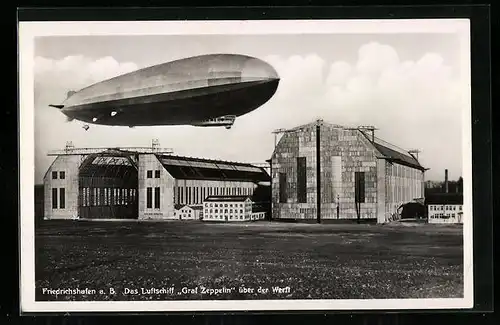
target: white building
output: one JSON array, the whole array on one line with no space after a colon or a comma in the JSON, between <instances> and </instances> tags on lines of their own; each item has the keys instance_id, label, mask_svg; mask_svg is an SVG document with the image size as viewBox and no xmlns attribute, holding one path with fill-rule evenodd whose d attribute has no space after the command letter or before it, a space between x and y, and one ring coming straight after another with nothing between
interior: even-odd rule
<instances>
[{"instance_id":1,"label":"white building","mask_svg":"<svg viewBox=\"0 0 500 325\"><path fill-rule=\"evenodd\" d=\"M240 222L252 220L252 202L249 196L209 196L204 200L203 219L205 221L217 221Z\"/></svg>"},{"instance_id":2,"label":"white building","mask_svg":"<svg viewBox=\"0 0 500 325\"><path fill-rule=\"evenodd\" d=\"M174 219L183 220L200 220L201 214L202 206L193 206L177 204L175 206L174 215Z\"/></svg>"},{"instance_id":3,"label":"white building","mask_svg":"<svg viewBox=\"0 0 500 325\"><path fill-rule=\"evenodd\" d=\"M427 195L426 199L426 203L428 211L428 223L463 223L463 194L459 193L438 193L436 194L431 194Z\"/></svg>"}]
</instances>

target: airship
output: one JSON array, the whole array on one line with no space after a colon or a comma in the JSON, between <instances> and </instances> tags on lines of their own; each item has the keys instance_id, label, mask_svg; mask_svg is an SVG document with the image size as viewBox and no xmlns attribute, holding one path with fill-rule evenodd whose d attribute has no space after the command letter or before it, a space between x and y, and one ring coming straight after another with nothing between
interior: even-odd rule
<instances>
[{"instance_id":1,"label":"airship","mask_svg":"<svg viewBox=\"0 0 500 325\"><path fill-rule=\"evenodd\" d=\"M61 104L50 104L65 114L68 121L77 120L87 123L114 126L129 126L189 125L203 127L220 127L231 128L237 118L258 108L271 99L277 90L280 79L274 68L268 63L260 59L240 54L207 54L177 60L144 68L96 83L80 90L68 92L67 97Z\"/></svg>"}]
</instances>

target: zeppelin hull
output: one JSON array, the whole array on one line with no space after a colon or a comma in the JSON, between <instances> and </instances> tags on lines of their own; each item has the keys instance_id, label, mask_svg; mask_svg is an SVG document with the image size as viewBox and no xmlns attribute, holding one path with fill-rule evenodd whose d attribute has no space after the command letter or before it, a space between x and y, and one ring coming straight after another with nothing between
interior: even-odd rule
<instances>
[{"instance_id":1,"label":"zeppelin hull","mask_svg":"<svg viewBox=\"0 0 500 325\"><path fill-rule=\"evenodd\" d=\"M77 92L71 93L62 105L51 105L59 108L70 120L74 119L90 123L108 125L136 126L159 125L174 125L197 124L202 121L228 115L237 117L248 113L267 102L276 92L279 82L279 78L275 70L266 62L249 56L228 54L215 54L194 57L178 60L139 70L92 85Z\"/></svg>"},{"instance_id":2,"label":"zeppelin hull","mask_svg":"<svg viewBox=\"0 0 500 325\"><path fill-rule=\"evenodd\" d=\"M262 105L272 97L280 83L278 79L268 80L202 88L198 89L115 100L81 105L61 109L69 118L95 124L125 126L174 125L188 125L218 116L231 115L239 116L249 113Z\"/></svg>"}]
</instances>

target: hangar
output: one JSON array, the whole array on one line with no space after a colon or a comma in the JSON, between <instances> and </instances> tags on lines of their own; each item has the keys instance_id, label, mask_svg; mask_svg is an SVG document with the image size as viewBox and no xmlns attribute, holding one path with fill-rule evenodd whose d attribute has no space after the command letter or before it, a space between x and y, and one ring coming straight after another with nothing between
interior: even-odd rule
<instances>
[{"instance_id":1,"label":"hangar","mask_svg":"<svg viewBox=\"0 0 500 325\"><path fill-rule=\"evenodd\" d=\"M50 153L56 158L44 176L44 219L179 219L175 214L175 207L180 205L193 207L202 206L205 198L211 195L253 195L261 182L270 182L270 177L264 168L250 164L179 156L173 155L171 150L161 149L157 146L142 148L77 149L70 144L64 150Z\"/></svg>"},{"instance_id":2,"label":"hangar","mask_svg":"<svg viewBox=\"0 0 500 325\"><path fill-rule=\"evenodd\" d=\"M374 136L375 127L362 127L350 128L332 124L317 120L317 121L287 130L282 129L274 131L283 135L277 144L271 158L272 192L272 219L310 220L316 222L339 219L371 220L383 223L392 219L400 206L405 203L415 201L422 201L424 196L424 173L427 169L422 166L418 160L418 151L407 151L399 148Z\"/></svg>"}]
</instances>

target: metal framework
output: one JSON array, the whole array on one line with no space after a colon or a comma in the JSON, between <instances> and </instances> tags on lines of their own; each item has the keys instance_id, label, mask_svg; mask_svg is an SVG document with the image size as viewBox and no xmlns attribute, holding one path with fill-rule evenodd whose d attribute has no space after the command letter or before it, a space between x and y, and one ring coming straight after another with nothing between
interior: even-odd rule
<instances>
[{"instance_id":1,"label":"metal framework","mask_svg":"<svg viewBox=\"0 0 500 325\"><path fill-rule=\"evenodd\" d=\"M111 148L73 148L75 149L70 149L54 150L49 152L47 156L75 155L87 155L103 153ZM117 147L112 149L133 153L146 154L172 154L174 149L166 148L139 147L138 147Z\"/></svg>"},{"instance_id":2,"label":"metal framework","mask_svg":"<svg viewBox=\"0 0 500 325\"><path fill-rule=\"evenodd\" d=\"M83 161L79 170L79 214L81 218L91 218L98 219L109 218L113 219L120 218L126 219L133 218L137 218L138 212L138 208L137 204L138 200L138 180L137 165L128 152L110 151L102 153L95 153L87 156Z\"/></svg>"}]
</instances>

